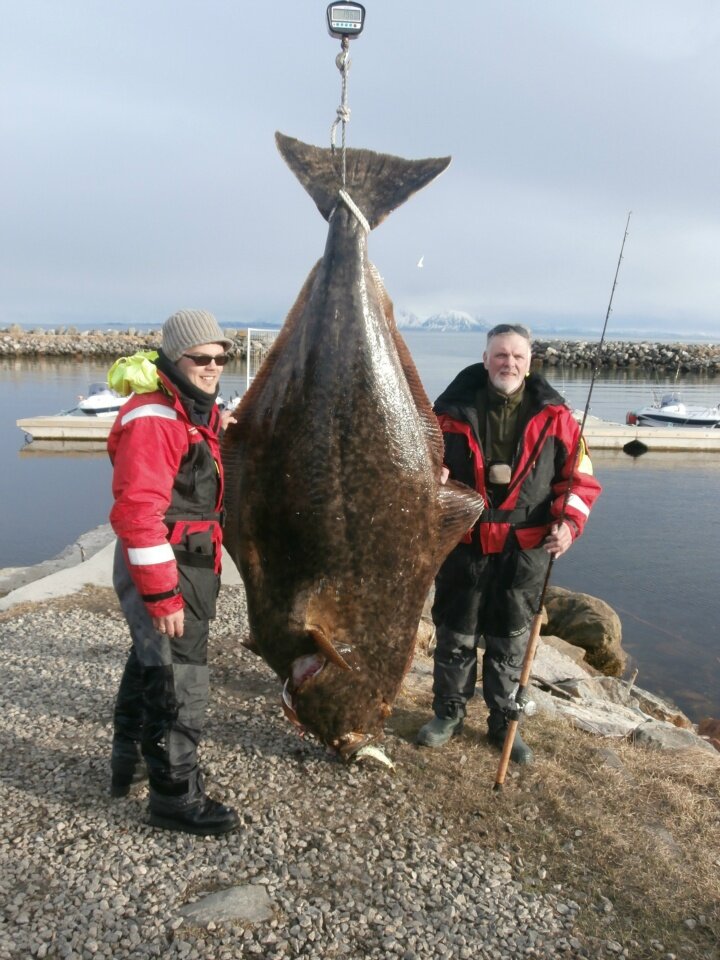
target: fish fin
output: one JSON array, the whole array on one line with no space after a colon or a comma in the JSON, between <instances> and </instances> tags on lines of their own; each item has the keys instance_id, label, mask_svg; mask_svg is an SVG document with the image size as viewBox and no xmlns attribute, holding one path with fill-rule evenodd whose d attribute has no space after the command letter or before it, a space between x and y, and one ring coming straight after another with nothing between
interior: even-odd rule
<instances>
[{"instance_id":1,"label":"fish fin","mask_svg":"<svg viewBox=\"0 0 720 960\"><path fill-rule=\"evenodd\" d=\"M331 662L343 670L350 671L351 667L335 647L320 626L308 626L307 631L309 635L315 643L319 651Z\"/></svg>"},{"instance_id":2,"label":"fish fin","mask_svg":"<svg viewBox=\"0 0 720 960\"><path fill-rule=\"evenodd\" d=\"M305 307L321 262L320 259L310 272L293 306L288 314L278 335L275 339L266 357L248 389L242 398L234 413L235 423L231 422L228 427L225 435L232 441L232 437L240 432L249 413L257 397L278 361L282 357L285 346ZM231 442L223 444L223 459L225 460L226 451L231 454L233 446Z\"/></svg>"},{"instance_id":3,"label":"fish fin","mask_svg":"<svg viewBox=\"0 0 720 960\"><path fill-rule=\"evenodd\" d=\"M444 455L444 444L440 427L409 350L397 327L394 315L394 306L377 268L371 262L369 269L375 283L384 315L398 355L405 377L423 426L433 466L439 475Z\"/></svg>"},{"instance_id":4,"label":"fish fin","mask_svg":"<svg viewBox=\"0 0 720 960\"><path fill-rule=\"evenodd\" d=\"M346 149L346 190L360 209L373 230L391 212L444 171L451 161L450 157L411 160L363 149ZM310 195L324 218L328 220L338 202L338 193L342 185L340 152L307 144L277 132L275 136L277 147L287 164Z\"/></svg>"},{"instance_id":5,"label":"fish fin","mask_svg":"<svg viewBox=\"0 0 720 960\"><path fill-rule=\"evenodd\" d=\"M251 652L258 656L262 656L260 649L255 638L252 634L248 634L241 639L241 645Z\"/></svg>"},{"instance_id":6,"label":"fish fin","mask_svg":"<svg viewBox=\"0 0 720 960\"><path fill-rule=\"evenodd\" d=\"M482 513L485 506L484 500L476 491L457 481L449 480L446 484L439 486L438 495L441 512L441 525L437 542L437 559L440 563L460 541L463 536L471 529Z\"/></svg>"}]
</instances>

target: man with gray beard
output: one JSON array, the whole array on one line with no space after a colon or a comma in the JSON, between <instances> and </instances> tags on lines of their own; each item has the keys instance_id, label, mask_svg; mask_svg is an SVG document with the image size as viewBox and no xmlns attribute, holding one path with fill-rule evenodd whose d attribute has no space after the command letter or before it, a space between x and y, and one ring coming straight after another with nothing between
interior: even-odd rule
<instances>
[{"instance_id":1,"label":"man with gray beard","mask_svg":"<svg viewBox=\"0 0 720 960\"><path fill-rule=\"evenodd\" d=\"M474 694L477 677L477 648L484 647L482 678L484 698L488 708L488 741L502 749L508 725L508 699L516 685L550 554L557 558L566 552L582 530L600 490L577 423L563 399L540 374L531 373L530 331L518 324L502 324L489 331L482 362L463 369L436 401L435 408L445 441L444 475L476 488L488 505L475 526L449 555L438 572L432 615L438 632L434 660L434 717L419 730L417 744L439 748L461 732L467 703ZM523 765L531 762L534 754L517 732L510 759Z\"/></svg>"}]
</instances>

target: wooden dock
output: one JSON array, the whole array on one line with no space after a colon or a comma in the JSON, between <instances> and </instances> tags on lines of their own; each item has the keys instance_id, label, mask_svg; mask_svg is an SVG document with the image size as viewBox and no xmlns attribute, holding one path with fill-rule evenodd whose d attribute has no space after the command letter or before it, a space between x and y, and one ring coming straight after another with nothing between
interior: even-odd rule
<instances>
[{"instance_id":1,"label":"wooden dock","mask_svg":"<svg viewBox=\"0 0 720 960\"><path fill-rule=\"evenodd\" d=\"M591 452L595 450L624 450L626 446L634 441L641 443L648 451L665 452L689 452L720 453L720 429L703 429L692 427L642 427L613 423L589 416L586 421L584 433Z\"/></svg>"},{"instance_id":2,"label":"wooden dock","mask_svg":"<svg viewBox=\"0 0 720 960\"><path fill-rule=\"evenodd\" d=\"M106 441L115 418L111 416L107 417L70 415L61 414L23 418L16 421L16 425L32 440L70 440L79 442Z\"/></svg>"},{"instance_id":3,"label":"wooden dock","mask_svg":"<svg viewBox=\"0 0 720 960\"><path fill-rule=\"evenodd\" d=\"M640 441L648 451L666 452L689 452L720 453L720 429L701 429L689 427L642 427L613 423L588 416L585 427L585 434L590 450L623 450L631 441ZM15 422L32 441L60 440L78 443L93 442L101 446L108 437L114 418L67 415L27 417Z\"/></svg>"}]
</instances>

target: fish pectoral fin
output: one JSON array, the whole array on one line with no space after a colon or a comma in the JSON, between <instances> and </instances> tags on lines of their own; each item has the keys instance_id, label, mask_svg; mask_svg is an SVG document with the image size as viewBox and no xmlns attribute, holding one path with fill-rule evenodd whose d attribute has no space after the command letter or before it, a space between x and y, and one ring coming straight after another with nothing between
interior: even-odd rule
<instances>
[{"instance_id":1,"label":"fish pectoral fin","mask_svg":"<svg viewBox=\"0 0 720 960\"><path fill-rule=\"evenodd\" d=\"M339 651L335 647L330 639L322 628L316 625L308 625L307 630L308 634L312 639L316 645L320 653L330 662L331 662L341 669L349 671L352 669Z\"/></svg>"},{"instance_id":2,"label":"fish pectoral fin","mask_svg":"<svg viewBox=\"0 0 720 960\"><path fill-rule=\"evenodd\" d=\"M450 480L445 484L439 487L438 494L441 512L441 521L439 535L437 540L438 560L440 563L474 525L484 510L485 502L480 495L469 487L456 481Z\"/></svg>"}]
</instances>

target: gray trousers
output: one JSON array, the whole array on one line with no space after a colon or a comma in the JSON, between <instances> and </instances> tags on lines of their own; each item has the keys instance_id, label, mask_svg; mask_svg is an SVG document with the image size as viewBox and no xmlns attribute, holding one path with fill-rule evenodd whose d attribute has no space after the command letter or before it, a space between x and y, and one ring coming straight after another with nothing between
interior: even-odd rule
<instances>
[{"instance_id":1,"label":"gray trousers","mask_svg":"<svg viewBox=\"0 0 720 960\"><path fill-rule=\"evenodd\" d=\"M488 635L468 635L457 633L442 625L438 625L436 647L434 655L433 709L438 717L465 717L467 703L474 695L477 681L478 649L484 646L482 677L483 695L490 712L488 724L491 731L500 730L505 724L505 712L508 697L517 684L529 635L529 628L512 637L499 637Z\"/></svg>"},{"instance_id":2,"label":"gray trousers","mask_svg":"<svg viewBox=\"0 0 720 960\"><path fill-rule=\"evenodd\" d=\"M474 545L460 544L449 555L438 573L432 614L437 630L437 642L434 657L433 708L437 717L464 717L467 703L474 694L477 677L478 649L484 647L482 678L484 699L490 711L489 724L491 731L499 730L504 724L508 697L518 681L532 620L547 566L547 556L542 549L523 551L511 544L502 553L485 555Z\"/></svg>"},{"instance_id":3,"label":"gray trousers","mask_svg":"<svg viewBox=\"0 0 720 960\"><path fill-rule=\"evenodd\" d=\"M133 645L122 676L114 711L113 763L122 761L123 751L130 757L139 741L148 769L151 787L161 794L179 796L195 792L199 783L197 748L204 727L208 696L207 650L209 630L208 619L197 619L186 605L183 637L169 638L154 629L151 618L130 576L119 542L116 547L113 574L113 583L130 630Z\"/></svg>"}]
</instances>

